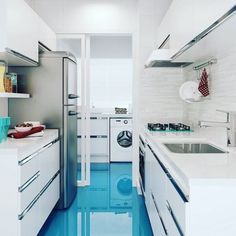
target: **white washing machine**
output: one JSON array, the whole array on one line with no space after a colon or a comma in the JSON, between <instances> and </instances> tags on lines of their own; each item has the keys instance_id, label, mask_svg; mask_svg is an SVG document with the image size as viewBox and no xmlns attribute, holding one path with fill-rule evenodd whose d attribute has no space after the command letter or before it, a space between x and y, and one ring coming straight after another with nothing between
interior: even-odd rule
<instances>
[{"instance_id":1,"label":"white washing machine","mask_svg":"<svg viewBox=\"0 0 236 236\"><path fill-rule=\"evenodd\" d=\"M132 169L132 164L130 163L111 163L110 166L110 207L127 208L132 207L132 173L131 175Z\"/></svg>"},{"instance_id":2,"label":"white washing machine","mask_svg":"<svg viewBox=\"0 0 236 236\"><path fill-rule=\"evenodd\" d=\"M111 118L110 121L110 161L113 162L132 162L132 119L130 118Z\"/></svg>"}]
</instances>

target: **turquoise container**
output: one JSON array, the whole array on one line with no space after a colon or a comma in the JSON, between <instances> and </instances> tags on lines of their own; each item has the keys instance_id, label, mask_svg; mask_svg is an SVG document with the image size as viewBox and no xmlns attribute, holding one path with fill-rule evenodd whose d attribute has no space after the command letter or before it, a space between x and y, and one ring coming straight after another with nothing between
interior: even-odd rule
<instances>
[{"instance_id":1,"label":"turquoise container","mask_svg":"<svg viewBox=\"0 0 236 236\"><path fill-rule=\"evenodd\" d=\"M0 117L0 144L2 142L3 138L3 118Z\"/></svg>"},{"instance_id":2,"label":"turquoise container","mask_svg":"<svg viewBox=\"0 0 236 236\"><path fill-rule=\"evenodd\" d=\"M9 128L10 124L10 117L0 117L0 143L6 140L7 138Z\"/></svg>"}]
</instances>

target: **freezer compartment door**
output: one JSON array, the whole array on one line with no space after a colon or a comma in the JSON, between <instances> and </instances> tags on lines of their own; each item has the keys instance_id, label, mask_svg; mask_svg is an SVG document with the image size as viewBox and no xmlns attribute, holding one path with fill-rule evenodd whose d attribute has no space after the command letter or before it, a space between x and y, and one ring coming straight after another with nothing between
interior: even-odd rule
<instances>
[{"instance_id":1,"label":"freezer compartment door","mask_svg":"<svg viewBox=\"0 0 236 236\"><path fill-rule=\"evenodd\" d=\"M76 105L78 96L77 93L77 67L76 63L68 58L64 58L64 80L64 105Z\"/></svg>"},{"instance_id":2,"label":"freezer compartment door","mask_svg":"<svg viewBox=\"0 0 236 236\"><path fill-rule=\"evenodd\" d=\"M77 189L77 117L76 106L65 106L64 109L64 133L63 142L64 156L62 168L63 173L62 188L62 193L64 200L64 208L66 208L70 206L76 195Z\"/></svg>"}]
</instances>

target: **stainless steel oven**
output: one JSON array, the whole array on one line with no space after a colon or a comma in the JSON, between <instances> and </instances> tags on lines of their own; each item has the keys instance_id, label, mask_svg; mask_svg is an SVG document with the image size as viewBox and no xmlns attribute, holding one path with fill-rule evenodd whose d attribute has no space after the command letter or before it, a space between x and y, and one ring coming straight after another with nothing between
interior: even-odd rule
<instances>
[{"instance_id":1,"label":"stainless steel oven","mask_svg":"<svg viewBox=\"0 0 236 236\"><path fill-rule=\"evenodd\" d=\"M140 185L142 189L142 191L146 192L145 191L145 150L146 146L145 142L140 135L139 140L139 167L140 181Z\"/></svg>"}]
</instances>

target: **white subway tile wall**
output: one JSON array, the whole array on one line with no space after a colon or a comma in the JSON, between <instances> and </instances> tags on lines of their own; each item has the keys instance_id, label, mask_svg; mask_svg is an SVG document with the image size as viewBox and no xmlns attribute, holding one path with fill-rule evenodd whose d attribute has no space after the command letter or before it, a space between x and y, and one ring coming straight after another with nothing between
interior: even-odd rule
<instances>
[{"instance_id":1,"label":"white subway tile wall","mask_svg":"<svg viewBox=\"0 0 236 236\"><path fill-rule=\"evenodd\" d=\"M198 121L203 120L226 121L226 115L218 112L215 110L217 109L233 111L236 111L236 47L232 48L228 51L216 56L218 63L206 68L209 74L210 90L210 94L209 98L205 98L200 102L192 104L185 104L185 121L191 121L196 126ZM196 72L192 71L192 66L185 69L183 75L185 80L197 80Z\"/></svg>"},{"instance_id":2,"label":"white subway tile wall","mask_svg":"<svg viewBox=\"0 0 236 236\"><path fill-rule=\"evenodd\" d=\"M140 86L140 96L139 98L140 106L141 126L149 122L183 122L184 113L184 102L180 99L179 94L179 88L183 82L182 72L180 68L150 68L143 71L140 82L142 86Z\"/></svg>"}]
</instances>

